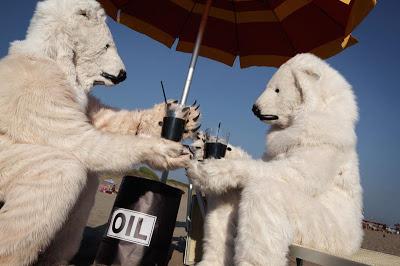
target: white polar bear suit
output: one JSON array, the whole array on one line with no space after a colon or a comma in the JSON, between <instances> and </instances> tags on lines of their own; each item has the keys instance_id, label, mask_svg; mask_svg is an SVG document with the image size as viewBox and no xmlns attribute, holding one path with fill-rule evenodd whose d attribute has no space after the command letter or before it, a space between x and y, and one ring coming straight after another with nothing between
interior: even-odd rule
<instances>
[{"instance_id":1,"label":"white polar bear suit","mask_svg":"<svg viewBox=\"0 0 400 266\"><path fill-rule=\"evenodd\" d=\"M260 119L272 125L266 137L267 151L262 160L254 160L241 151L228 153L226 158L218 160L212 159L201 162L193 162L186 172L196 186L210 195L211 205L206 219L203 249L204 253L201 265L238 265L277 266L286 264L289 244L295 243L323 250L337 254L351 254L360 247L363 235L361 226L362 214L362 189L360 184L356 143L355 124L358 118L356 102L351 87L343 77L322 60L310 54L299 54L283 65L272 78L263 94L257 100L253 110Z\"/></svg>"},{"instance_id":2,"label":"white polar bear suit","mask_svg":"<svg viewBox=\"0 0 400 266\"><path fill-rule=\"evenodd\" d=\"M119 56L107 25L104 11L96 0L45 0L38 3L25 40L13 42L8 55L0 61L0 202L4 203L0 210L0 265L15 266L29 265L35 262L40 254L40 265L65 265L77 251L97 188L98 174L105 172L122 172L132 169L136 163L145 163L157 169L170 169L185 166L190 157L182 154L183 146L160 138L161 130L159 123L165 115L165 104L157 105L152 109L133 111L117 110L103 105L89 93L94 84L114 85L126 78L125 68ZM187 113L186 137L196 130L199 113L192 106Z\"/></svg>"}]
</instances>

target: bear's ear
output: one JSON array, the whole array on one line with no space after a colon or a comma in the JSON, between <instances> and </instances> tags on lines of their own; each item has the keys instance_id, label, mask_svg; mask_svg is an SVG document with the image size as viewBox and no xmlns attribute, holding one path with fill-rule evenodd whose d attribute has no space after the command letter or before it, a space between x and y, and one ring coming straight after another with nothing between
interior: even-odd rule
<instances>
[{"instance_id":1,"label":"bear's ear","mask_svg":"<svg viewBox=\"0 0 400 266\"><path fill-rule=\"evenodd\" d=\"M292 72L294 79L295 85L298 89L301 97L301 102L304 103L312 99L312 92L313 88L318 80L319 80L321 76L317 71L310 69L294 69L296 70L292 70Z\"/></svg>"}]
</instances>

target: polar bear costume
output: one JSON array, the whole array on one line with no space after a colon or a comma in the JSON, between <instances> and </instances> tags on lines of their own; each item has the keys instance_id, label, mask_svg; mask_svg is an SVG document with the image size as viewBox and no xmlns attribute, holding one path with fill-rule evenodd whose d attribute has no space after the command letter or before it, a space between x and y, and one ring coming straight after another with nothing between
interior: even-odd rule
<instances>
[{"instance_id":1,"label":"polar bear costume","mask_svg":"<svg viewBox=\"0 0 400 266\"><path fill-rule=\"evenodd\" d=\"M355 124L358 118L356 102L350 85L340 74L319 58L309 54L299 54L280 67L254 105L253 110L257 117L271 126L266 138L267 150L262 160L255 160L242 151L228 153L227 158L218 160L211 159L200 162L193 162L187 170L188 175L196 186L210 195L211 205L206 219L203 249L204 253L201 265L272 265L277 266L286 264L289 244L295 243L327 251L336 254L348 255L360 248L363 233L361 227L362 211L362 189L360 185L356 143Z\"/></svg>"},{"instance_id":2,"label":"polar bear costume","mask_svg":"<svg viewBox=\"0 0 400 266\"><path fill-rule=\"evenodd\" d=\"M0 202L4 203L0 210L0 265L14 266L29 265L36 261L40 253L40 265L65 265L77 251L98 185L98 174L106 171L121 172L131 169L136 163L146 163L156 169L171 169L183 166L189 158L183 152L183 146L160 138L161 128L159 124L165 113L165 104L156 105L153 109L133 111L117 110L103 105L89 93L95 84L113 85L123 81L126 76L125 68L118 54L110 32L107 26L105 12L95 0L45 0L38 3L25 40L13 42L8 55L0 61ZM196 107L191 107L187 114L186 137L196 130L199 113Z\"/></svg>"}]
</instances>

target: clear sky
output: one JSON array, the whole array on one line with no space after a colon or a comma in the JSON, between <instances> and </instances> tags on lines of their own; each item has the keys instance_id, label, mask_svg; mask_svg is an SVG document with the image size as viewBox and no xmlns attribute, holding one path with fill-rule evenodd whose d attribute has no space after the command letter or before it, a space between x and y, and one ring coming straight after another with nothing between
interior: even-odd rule
<instances>
[{"instance_id":1,"label":"clear sky","mask_svg":"<svg viewBox=\"0 0 400 266\"><path fill-rule=\"evenodd\" d=\"M399 68L400 52L400 2L396 0L379 0L376 7L354 33L361 42L327 61L341 72L354 87L360 110L360 121L357 128L361 178L364 192L365 217L391 224L400 221L400 140L400 88L399 84L400 74ZM188 102L199 101L203 112L202 124L206 127L214 127L221 121L224 128L231 132L231 142L244 148L255 157L260 157L264 149L264 138L267 127L252 115L251 108L255 100L265 87L266 83L276 69L265 67L253 67L241 70L237 64L232 68L211 60L200 58L198 63ZM163 80L169 98L180 98L190 59L190 55L171 50L147 37L116 23L110 19L109 24L121 56L127 67L128 79L116 87L95 87L95 94L108 104L122 108L147 108L163 100L159 80ZM2 0L0 11L0 57L6 56L10 41L23 39L37 0L14 1L10 0ZM174 172L173 176L181 180L186 180L182 172Z\"/></svg>"}]
</instances>

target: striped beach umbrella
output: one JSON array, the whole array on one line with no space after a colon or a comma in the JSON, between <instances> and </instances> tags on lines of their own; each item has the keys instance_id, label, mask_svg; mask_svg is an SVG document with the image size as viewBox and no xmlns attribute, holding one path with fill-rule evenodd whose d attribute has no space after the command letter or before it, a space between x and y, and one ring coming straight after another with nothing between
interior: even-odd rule
<instances>
[{"instance_id":1,"label":"striped beach umbrella","mask_svg":"<svg viewBox=\"0 0 400 266\"><path fill-rule=\"evenodd\" d=\"M178 51L193 53L182 94L180 104L185 105L188 95L198 55L206 57L223 63L232 66L238 56L242 68L253 66L271 66L278 67L290 58L299 53L310 52L322 58L326 58L336 54L358 42L351 34L354 29L368 14L376 4L376 0L99 0L108 15L116 21L148 36L171 48L178 39L176 47ZM164 181L167 174L163 174Z\"/></svg>"},{"instance_id":2,"label":"striped beach umbrella","mask_svg":"<svg viewBox=\"0 0 400 266\"><path fill-rule=\"evenodd\" d=\"M343 50L357 42L351 33L375 5L376 0L213 0L209 10L207 26L204 35L199 53L202 56L216 60L231 66L239 56L241 68L252 66L272 66L277 67L298 53L311 52L322 58L327 58ZM117 21L170 47L178 40L176 50L191 53L194 48L201 19L201 15L205 13L208 0L100 0L108 15Z\"/></svg>"}]
</instances>

